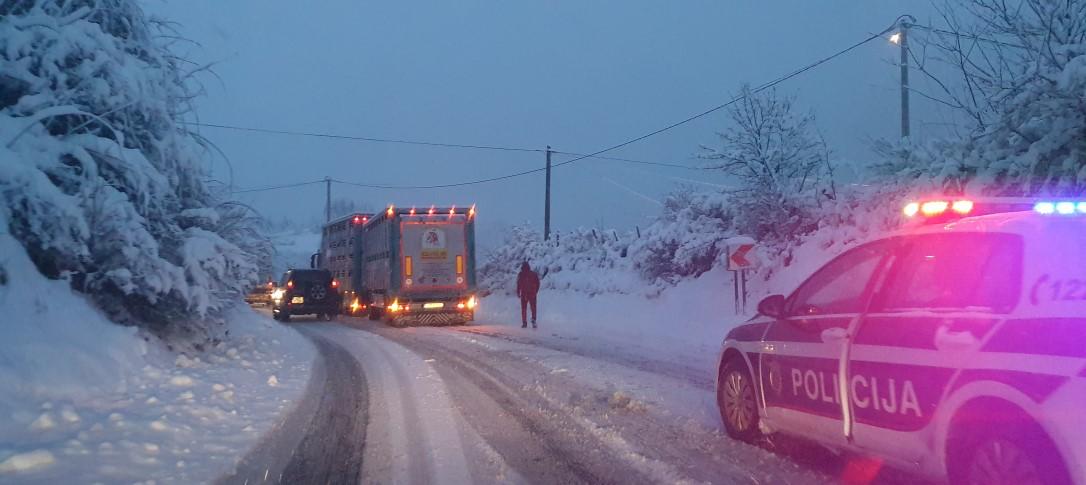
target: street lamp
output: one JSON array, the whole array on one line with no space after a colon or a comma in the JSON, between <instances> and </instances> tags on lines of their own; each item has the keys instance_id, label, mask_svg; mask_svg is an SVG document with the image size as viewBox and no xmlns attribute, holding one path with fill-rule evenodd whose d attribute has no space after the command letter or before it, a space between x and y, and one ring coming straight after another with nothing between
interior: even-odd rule
<instances>
[{"instance_id":1,"label":"street lamp","mask_svg":"<svg viewBox=\"0 0 1086 485\"><path fill-rule=\"evenodd\" d=\"M889 37L890 42L900 46L900 72L901 94L901 137L906 138L910 136L909 92L908 65L908 48L907 35L910 25L915 24L915 18L910 15L903 15L897 20L898 30Z\"/></svg>"}]
</instances>

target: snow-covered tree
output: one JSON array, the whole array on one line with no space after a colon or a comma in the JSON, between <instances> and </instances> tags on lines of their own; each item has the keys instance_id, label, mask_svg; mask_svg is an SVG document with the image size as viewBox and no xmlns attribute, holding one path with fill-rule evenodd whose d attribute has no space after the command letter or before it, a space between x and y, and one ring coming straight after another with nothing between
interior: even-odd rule
<instances>
[{"instance_id":1,"label":"snow-covered tree","mask_svg":"<svg viewBox=\"0 0 1086 485\"><path fill-rule=\"evenodd\" d=\"M788 239L812 230L816 221L810 214L822 199L835 197L831 178L828 149L816 130L813 114L797 112L793 97L779 95L771 89L757 94L747 85L742 90L740 100L729 107L730 126L718 133L720 144L716 147L703 146L701 157L711 161L708 167L722 170L736 179L738 187L730 191L731 200L736 209L736 223L739 230L757 238Z\"/></svg>"},{"instance_id":2,"label":"snow-covered tree","mask_svg":"<svg viewBox=\"0 0 1086 485\"><path fill-rule=\"evenodd\" d=\"M174 55L170 46L178 38L169 23L148 18L133 0L17 0L0 2L0 150L0 208L11 232L22 244L41 272L50 278L67 278L75 290L88 294L116 320L165 330L174 321L197 325L235 299L255 279L260 261L268 256L269 246L256 229L256 220L246 207L226 201L207 186L209 153L205 141L180 124L200 90L192 75L202 69Z\"/></svg>"},{"instance_id":3,"label":"snow-covered tree","mask_svg":"<svg viewBox=\"0 0 1086 485\"><path fill-rule=\"evenodd\" d=\"M1086 0L972 0L947 6L944 13L945 27L922 43L931 58L948 66L957 79L942 79L918 61L919 70L933 79L941 91L928 95L967 114L972 123L968 135L959 140L941 141L925 144L909 141L883 146L888 160L880 170L903 181L916 176L930 178L933 184L952 190L968 190L999 194L1031 195L1036 194L1080 195L1086 191Z\"/></svg>"},{"instance_id":4,"label":"snow-covered tree","mask_svg":"<svg viewBox=\"0 0 1086 485\"><path fill-rule=\"evenodd\" d=\"M718 264L725 249L724 240L737 234L735 209L729 195L719 191L699 191L682 188L665 198L663 210L643 232L641 237L632 244L630 251L636 267L644 277L651 281L660 281L673 284L684 278L700 276Z\"/></svg>"}]
</instances>

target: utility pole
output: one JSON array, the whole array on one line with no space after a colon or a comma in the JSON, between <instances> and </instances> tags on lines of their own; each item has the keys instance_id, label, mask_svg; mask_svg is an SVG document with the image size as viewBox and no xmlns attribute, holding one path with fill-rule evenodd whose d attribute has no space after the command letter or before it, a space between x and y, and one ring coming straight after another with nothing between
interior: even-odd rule
<instances>
[{"instance_id":1,"label":"utility pole","mask_svg":"<svg viewBox=\"0 0 1086 485\"><path fill-rule=\"evenodd\" d=\"M910 137L909 89L908 46L908 31L909 27L915 20L911 15L904 15L899 22L899 30L897 37L900 48L901 118L901 137L906 138Z\"/></svg>"},{"instance_id":2,"label":"utility pole","mask_svg":"<svg viewBox=\"0 0 1086 485\"><path fill-rule=\"evenodd\" d=\"M550 146L548 144L546 151L546 165L545 198L544 231L544 236L545 240L549 240L550 232L551 194L551 171L552 167L551 158L552 151Z\"/></svg>"},{"instance_id":3,"label":"utility pole","mask_svg":"<svg viewBox=\"0 0 1086 485\"><path fill-rule=\"evenodd\" d=\"M325 178L326 188L326 206L325 210L326 214L326 222L329 222L331 219L331 178L326 176Z\"/></svg>"}]
</instances>

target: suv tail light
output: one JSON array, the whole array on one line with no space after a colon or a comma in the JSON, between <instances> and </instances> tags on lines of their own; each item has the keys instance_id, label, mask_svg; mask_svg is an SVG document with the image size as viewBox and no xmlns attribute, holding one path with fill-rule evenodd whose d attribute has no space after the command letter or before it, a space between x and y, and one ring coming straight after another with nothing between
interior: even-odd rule
<instances>
[{"instance_id":1,"label":"suv tail light","mask_svg":"<svg viewBox=\"0 0 1086 485\"><path fill-rule=\"evenodd\" d=\"M339 287L339 285L338 280L334 279L331 282L331 288L333 288L334 289Z\"/></svg>"}]
</instances>

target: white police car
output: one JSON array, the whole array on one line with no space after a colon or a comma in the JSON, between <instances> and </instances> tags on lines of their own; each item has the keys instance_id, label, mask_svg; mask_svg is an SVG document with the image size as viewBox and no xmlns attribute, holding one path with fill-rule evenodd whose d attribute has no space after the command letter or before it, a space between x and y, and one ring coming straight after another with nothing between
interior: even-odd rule
<instances>
[{"instance_id":1,"label":"white police car","mask_svg":"<svg viewBox=\"0 0 1086 485\"><path fill-rule=\"evenodd\" d=\"M876 457L889 464L952 483L1086 483L1086 202L1038 202L1032 210L972 216L983 205L972 201L939 200L909 205L905 214L939 221L855 247L827 263L787 297L773 294L759 303L759 316L731 331L724 342L718 374L717 399L726 430L734 438L751 441L760 433L779 432L811 439L830 446ZM971 216L951 221L952 213Z\"/></svg>"}]
</instances>

